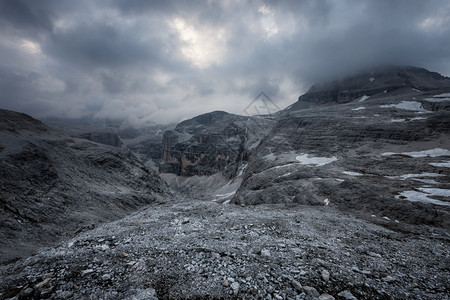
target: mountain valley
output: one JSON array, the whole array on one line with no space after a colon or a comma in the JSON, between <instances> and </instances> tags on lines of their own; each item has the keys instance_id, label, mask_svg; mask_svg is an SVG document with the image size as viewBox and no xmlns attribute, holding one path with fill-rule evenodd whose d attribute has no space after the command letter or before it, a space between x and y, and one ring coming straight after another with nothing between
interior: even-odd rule
<instances>
[{"instance_id":1,"label":"mountain valley","mask_svg":"<svg viewBox=\"0 0 450 300\"><path fill-rule=\"evenodd\" d=\"M0 299L388 299L449 299L450 290L450 79L421 68L392 66L313 86L291 106L277 112L267 111L258 115L238 115L220 111L210 112L173 125L153 125L142 128L126 127L119 123L79 123L55 119L43 123L24 114L0 109L1 218L0 241ZM253 103L264 108L267 102Z\"/></svg>"}]
</instances>

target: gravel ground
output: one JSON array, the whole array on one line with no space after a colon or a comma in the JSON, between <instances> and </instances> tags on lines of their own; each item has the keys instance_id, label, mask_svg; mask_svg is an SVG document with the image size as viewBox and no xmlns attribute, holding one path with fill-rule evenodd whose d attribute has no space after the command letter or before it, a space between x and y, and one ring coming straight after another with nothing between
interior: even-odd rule
<instances>
[{"instance_id":1,"label":"gravel ground","mask_svg":"<svg viewBox=\"0 0 450 300\"><path fill-rule=\"evenodd\" d=\"M450 237L446 231L430 227L408 225L380 218L369 222L327 207L267 205L249 206L224 205L209 201L184 199L177 202L153 205L123 219L86 231L54 248L46 249L36 255L0 267L0 299L7 299L183 299L410 299L448 299L450 291Z\"/></svg>"}]
</instances>

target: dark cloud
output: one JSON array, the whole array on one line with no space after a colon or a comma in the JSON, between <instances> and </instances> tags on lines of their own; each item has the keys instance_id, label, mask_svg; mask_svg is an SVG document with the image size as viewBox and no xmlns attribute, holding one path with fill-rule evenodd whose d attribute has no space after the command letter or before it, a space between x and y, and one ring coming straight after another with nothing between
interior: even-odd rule
<instances>
[{"instance_id":1,"label":"dark cloud","mask_svg":"<svg viewBox=\"0 0 450 300\"><path fill-rule=\"evenodd\" d=\"M51 31L53 27L52 19L54 15L52 11L48 9L49 1L42 1L10 0L2 0L0 3L0 19L3 26L7 26L8 25L17 29L21 29L33 31L38 30L42 30Z\"/></svg>"},{"instance_id":2,"label":"dark cloud","mask_svg":"<svg viewBox=\"0 0 450 300\"><path fill-rule=\"evenodd\" d=\"M170 122L219 108L240 114L259 92L264 91L280 107L289 105L313 83L353 73L361 69L390 63L415 65L450 75L450 4L444 0L321 1L189 1L101 0L97 1L19 0L10 1L0 0L0 107L23 111L38 117L51 115L79 117L84 116L121 118L138 125L149 121Z\"/></svg>"}]
</instances>

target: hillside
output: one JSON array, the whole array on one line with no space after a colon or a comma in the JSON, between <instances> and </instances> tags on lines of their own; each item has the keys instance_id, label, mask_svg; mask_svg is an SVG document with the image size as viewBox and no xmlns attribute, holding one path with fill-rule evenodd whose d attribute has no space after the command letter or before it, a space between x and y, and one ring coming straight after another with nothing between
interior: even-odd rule
<instances>
[{"instance_id":1,"label":"hillside","mask_svg":"<svg viewBox=\"0 0 450 300\"><path fill-rule=\"evenodd\" d=\"M156 201L163 201L169 194L165 184L156 173L145 168L141 162L128 150L94 143L83 139L72 137L49 128L42 123L24 114L4 110L0 110L0 176L1 180L0 199L0 237L1 243L0 252L1 262L29 255L39 248L48 245L103 222L119 218Z\"/></svg>"}]
</instances>

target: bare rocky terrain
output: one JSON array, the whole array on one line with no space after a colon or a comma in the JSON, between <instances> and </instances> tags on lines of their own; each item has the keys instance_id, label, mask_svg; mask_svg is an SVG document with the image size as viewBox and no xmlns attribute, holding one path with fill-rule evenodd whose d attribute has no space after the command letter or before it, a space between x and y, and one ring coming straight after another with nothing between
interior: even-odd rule
<instances>
[{"instance_id":1,"label":"bare rocky terrain","mask_svg":"<svg viewBox=\"0 0 450 300\"><path fill-rule=\"evenodd\" d=\"M0 299L376 299L450 299L450 79L424 69L409 67L390 67L332 82L315 85L293 105L272 115L241 116L220 112L205 114L166 128L164 133L156 126L139 130L122 128L116 123L93 131L91 125L77 130L76 137L54 130L26 115L2 110L0 116L1 157ZM60 121L55 127L71 132Z\"/></svg>"},{"instance_id":2,"label":"bare rocky terrain","mask_svg":"<svg viewBox=\"0 0 450 300\"><path fill-rule=\"evenodd\" d=\"M122 219L85 232L52 248L47 249L34 256L1 267L0 297L63 299L299 299L448 299L450 276L449 249L450 235L444 230L428 226L416 226L399 223L393 227L388 220L376 217L375 223L362 220L328 207L266 205L241 207L196 199L186 199L180 195L177 202L155 205Z\"/></svg>"}]
</instances>

